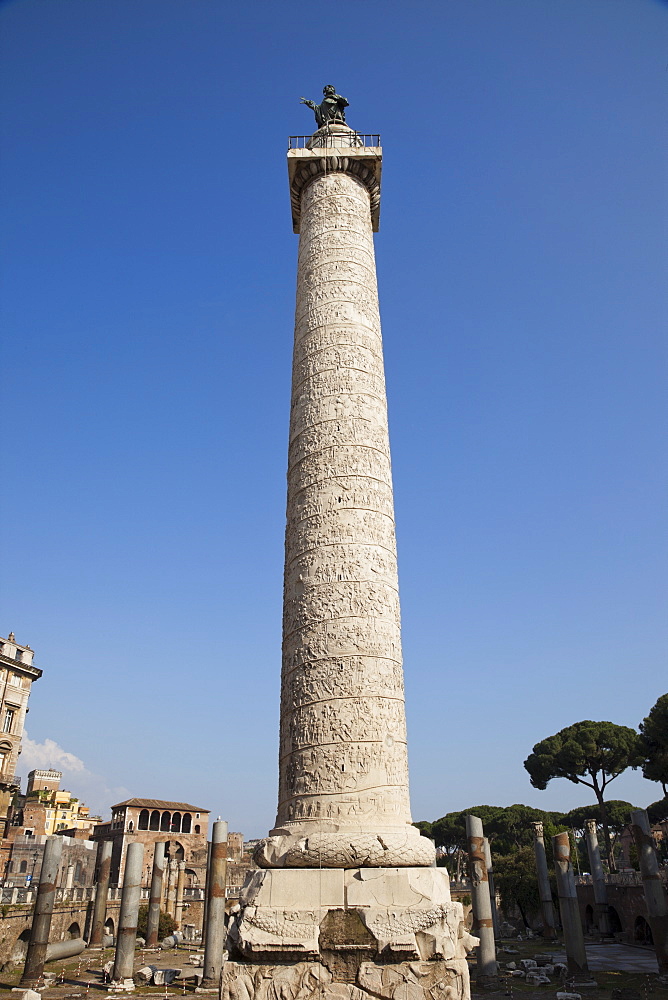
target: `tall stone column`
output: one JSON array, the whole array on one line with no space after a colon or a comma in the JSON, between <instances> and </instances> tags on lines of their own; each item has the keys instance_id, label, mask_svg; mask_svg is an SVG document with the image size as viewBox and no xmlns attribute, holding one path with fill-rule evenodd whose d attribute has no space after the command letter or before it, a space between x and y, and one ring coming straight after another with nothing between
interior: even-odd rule
<instances>
[{"instance_id":1,"label":"tall stone column","mask_svg":"<svg viewBox=\"0 0 668 1000\"><path fill-rule=\"evenodd\" d=\"M588 967L582 924L580 916L573 870L571 863L569 833L563 832L553 837L553 843L559 904L569 976L588 982L591 978Z\"/></svg>"},{"instance_id":2,"label":"tall stone column","mask_svg":"<svg viewBox=\"0 0 668 1000\"><path fill-rule=\"evenodd\" d=\"M607 889L601 859L597 831L597 824L595 819L586 819L585 824L585 835L589 861L592 878L597 920L597 929L602 936L610 936L610 924L608 910Z\"/></svg>"},{"instance_id":3,"label":"tall stone column","mask_svg":"<svg viewBox=\"0 0 668 1000\"><path fill-rule=\"evenodd\" d=\"M92 925L89 947L101 948L103 944L104 928L106 917L113 845L113 841L103 841L100 849L99 864L94 903Z\"/></svg>"},{"instance_id":4,"label":"tall stone column","mask_svg":"<svg viewBox=\"0 0 668 1000\"><path fill-rule=\"evenodd\" d=\"M154 852L147 921L147 929L146 948L155 948L158 943L159 922L162 898L164 870L165 864L165 842L157 842L154 846Z\"/></svg>"},{"instance_id":5,"label":"tall stone column","mask_svg":"<svg viewBox=\"0 0 668 1000\"><path fill-rule=\"evenodd\" d=\"M176 883L177 881L178 862L174 859L167 862L166 899L166 911L171 917L175 918Z\"/></svg>"},{"instance_id":6,"label":"tall stone column","mask_svg":"<svg viewBox=\"0 0 668 1000\"><path fill-rule=\"evenodd\" d=\"M21 980L21 986L31 987L37 984L43 973L56 894L56 884L58 876L63 844L63 838L59 836L51 836L46 839L32 924L25 965Z\"/></svg>"},{"instance_id":7,"label":"tall stone column","mask_svg":"<svg viewBox=\"0 0 668 1000\"><path fill-rule=\"evenodd\" d=\"M484 839L484 850L491 906L493 928L495 939L500 937L498 912L496 902L496 893L493 870L493 866L490 843L486 836Z\"/></svg>"},{"instance_id":8,"label":"tall stone column","mask_svg":"<svg viewBox=\"0 0 668 1000\"><path fill-rule=\"evenodd\" d=\"M132 979L133 974L136 937L141 890L141 882L143 871L144 844L132 841L127 848L116 945L114 966L112 977L114 983Z\"/></svg>"},{"instance_id":9,"label":"tall stone column","mask_svg":"<svg viewBox=\"0 0 668 1000\"><path fill-rule=\"evenodd\" d=\"M544 830L542 822L533 822L532 826L534 831L534 850L537 873L538 888L543 922L543 933L545 938L552 940L556 938L556 921L549 876L544 839Z\"/></svg>"},{"instance_id":10,"label":"tall stone column","mask_svg":"<svg viewBox=\"0 0 668 1000\"><path fill-rule=\"evenodd\" d=\"M267 867L430 866L435 847L412 826L410 815L395 532L386 399L373 239L373 220L379 192L380 153L357 157L354 147L340 156L314 145L296 165L292 187L300 185L298 228L300 233L288 469L278 810L276 824L258 862ZM344 129L337 141L350 142L350 130Z\"/></svg>"},{"instance_id":11,"label":"tall stone column","mask_svg":"<svg viewBox=\"0 0 668 1000\"><path fill-rule=\"evenodd\" d=\"M183 913L183 901L185 881L185 861L178 862L176 887L175 902L175 920L177 925L177 929L181 928Z\"/></svg>"},{"instance_id":12,"label":"tall stone column","mask_svg":"<svg viewBox=\"0 0 668 1000\"><path fill-rule=\"evenodd\" d=\"M288 165L294 231L300 233L289 441L280 728L278 809L275 826L254 856L261 868L249 874L227 936L221 1000L232 998L249 983L284 975L266 965L292 965L291 988L308 993L317 989L320 1000L389 996L405 987L413 1000L428 1000L446 988L454 1000L468 997L466 950L476 943L464 930L462 905L451 901L447 871L433 867L435 846L411 824L409 797L395 533L386 400L373 238L378 226L382 150L341 123L320 128L302 147L288 150Z\"/></svg>"},{"instance_id":13,"label":"tall stone column","mask_svg":"<svg viewBox=\"0 0 668 1000\"><path fill-rule=\"evenodd\" d=\"M658 861L647 813L645 810L636 810L631 813L632 830L637 849L643 883L649 923L652 933L660 974L664 976L668 975L668 897L660 879Z\"/></svg>"},{"instance_id":14,"label":"tall stone column","mask_svg":"<svg viewBox=\"0 0 668 1000\"><path fill-rule=\"evenodd\" d=\"M473 916L473 932L481 939L477 952L477 981L489 980L497 975L497 968L491 899L489 888L487 863L482 822L478 817L468 814L466 818L466 829L468 844Z\"/></svg>"},{"instance_id":15,"label":"tall stone column","mask_svg":"<svg viewBox=\"0 0 668 1000\"><path fill-rule=\"evenodd\" d=\"M225 920L228 823L222 819L213 823L210 857L210 865L207 878L207 893L208 897L206 931L204 946L203 975L203 985L208 986L218 983L221 972L226 931Z\"/></svg>"}]
</instances>

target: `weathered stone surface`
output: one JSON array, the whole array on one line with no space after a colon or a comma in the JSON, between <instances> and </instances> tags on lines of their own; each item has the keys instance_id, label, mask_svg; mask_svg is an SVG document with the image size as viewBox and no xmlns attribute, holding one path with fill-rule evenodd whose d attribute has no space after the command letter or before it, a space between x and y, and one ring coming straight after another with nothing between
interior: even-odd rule
<instances>
[{"instance_id":1,"label":"weathered stone surface","mask_svg":"<svg viewBox=\"0 0 668 1000\"><path fill-rule=\"evenodd\" d=\"M468 978L465 959L452 961L406 962L385 964L361 963L354 981L335 981L325 964L316 962L285 965L246 964L227 962L223 967L220 996L221 1000L367 1000L372 997L384 1000L469 1000Z\"/></svg>"},{"instance_id":2,"label":"weathered stone surface","mask_svg":"<svg viewBox=\"0 0 668 1000\"><path fill-rule=\"evenodd\" d=\"M375 869L345 869L266 869L252 872L241 892L239 907L230 923L227 948L232 958L318 958L326 951L365 950L369 956L392 955L411 960L462 959L478 941L465 930L463 909L460 903L451 901L447 871L439 868L407 868ZM358 954L353 964L357 966L364 956Z\"/></svg>"}]
</instances>

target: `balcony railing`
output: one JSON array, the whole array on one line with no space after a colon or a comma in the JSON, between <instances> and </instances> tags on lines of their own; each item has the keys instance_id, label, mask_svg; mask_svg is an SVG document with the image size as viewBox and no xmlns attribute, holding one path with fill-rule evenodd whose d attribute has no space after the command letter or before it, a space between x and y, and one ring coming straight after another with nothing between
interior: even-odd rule
<instances>
[{"instance_id":1,"label":"balcony railing","mask_svg":"<svg viewBox=\"0 0 668 1000\"><path fill-rule=\"evenodd\" d=\"M350 146L358 148L370 147L375 148L381 146L379 134L364 134L351 131L350 133L336 132L319 136L314 140L314 135L294 136L288 136L288 150L308 148L316 149L325 148L344 148Z\"/></svg>"}]
</instances>

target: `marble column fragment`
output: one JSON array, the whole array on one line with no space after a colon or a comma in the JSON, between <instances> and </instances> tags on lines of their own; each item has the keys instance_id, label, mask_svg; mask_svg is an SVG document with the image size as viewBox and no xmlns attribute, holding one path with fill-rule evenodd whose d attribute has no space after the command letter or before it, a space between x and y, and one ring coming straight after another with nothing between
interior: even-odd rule
<instances>
[{"instance_id":1,"label":"marble column fragment","mask_svg":"<svg viewBox=\"0 0 668 1000\"><path fill-rule=\"evenodd\" d=\"M560 912L567 960L568 974L578 980L587 981L591 979L588 967L582 924L580 916L573 870L571 862L570 839L567 831L553 836L553 843Z\"/></svg>"},{"instance_id":2,"label":"marble column fragment","mask_svg":"<svg viewBox=\"0 0 668 1000\"><path fill-rule=\"evenodd\" d=\"M166 902L165 910L173 919L175 916L176 892L176 888L178 873L178 863L174 858L167 863Z\"/></svg>"},{"instance_id":3,"label":"marble column fragment","mask_svg":"<svg viewBox=\"0 0 668 1000\"><path fill-rule=\"evenodd\" d=\"M183 912L183 903L185 880L185 861L178 862L175 901L175 920L177 925L177 929L181 928Z\"/></svg>"},{"instance_id":4,"label":"marble column fragment","mask_svg":"<svg viewBox=\"0 0 668 1000\"><path fill-rule=\"evenodd\" d=\"M154 852L148 911L146 948L155 948L158 943L159 920L161 908L165 862L165 842L157 842L154 847Z\"/></svg>"},{"instance_id":5,"label":"marble column fragment","mask_svg":"<svg viewBox=\"0 0 668 1000\"><path fill-rule=\"evenodd\" d=\"M208 841L207 846L207 857L205 875L204 897L202 911L202 918L201 937L203 943L206 938L206 931L208 912L208 890L210 873L211 851L211 841Z\"/></svg>"},{"instance_id":6,"label":"marble column fragment","mask_svg":"<svg viewBox=\"0 0 668 1000\"><path fill-rule=\"evenodd\" d=\"M477 951L477 979L485 981L497 975L497 967L491 901L489 889L487 861L485 853L483 827L482 821L478 817L468 814L466 818L466 830L467 834L473 915L473 933L481 939Z\"/></svg>"},{"instance_id":7,"label":"marble column fragment","mask_svg":"<svg viewBox=\"0 0 668 1000\"><path fill-rule=\"evenodd\" d=\"M203 970L203 984L207 986L218 985L221 973L226 934L225 919L227 861L227 845L228 825L226 821L218 820L213 823L209 870L207 882L207 892L208 898Z\"/></svg>"},{"instance_id":8,"label":"marble column fragment","mask_svg":"<svg viewBox=\"0 0 668 1000\"><path fill-rule=\"evenodd\" d=\"M658 860L646 810L636 810L631 813L632 830L638 854L648 916L658 963L659 971L662 976L668 975L668 899L660 878Z\"/></svg>"},{"instance_id":9,"label":"marble column fragment","mask_svg":"<svg viewBox=\"0 0 668 1000\"><path fill-rule=\"evenodd\" d=\"M131 979L133 975L139 905L140 903L143 868L144 845L133 841L127 848L116 945L114 967L111 979L115 982Z\"/></svg>"},{"instance_id":10,"label":"marble column fragment","mask_svg":"<svg viewBox=\"0 0 668 1000\"><path fill-rule=\"evenodd\" d=\"M543 934L546 939L552 940L556 938L556 919L549 876L544 839L544 830L542 822L535 822L531 824L534 832L534 852L536 865L538 886L543 924Z\"/></svg>"},{"instance_id":11,"label":"marble column fragment","mask_svg":"<svg viewBox=\"0 0 668 1000\"><path fill-rule=\"evenodd\" d=\"M597 824L595 819L586 819L585 824L585 836L591 873L592 877L596 912L596 922L599 933L604 936L610 936L610 925L608 909L607 889L601 859L597 831Z\"/></svg>"},{"instance_id":12,"label":"marble column fragment","mask_svg":"<svg viewBox=\"0 0 668 1000\"><path fill-rule=\"evenodd\" d=\"M496 902L496 893L494 880L493 867L490 843L487 837L484 837L484 844L485 860L487 871L488 883L492 915L493 927L495 939L499 938L499 923L498 912Z\"/></svg>"},{"instance_id":13,"label":"marble column fragment","mask_svg":"<svg viewBox=\"0 0 668 1000\"><path fill-rule=\"evenodd\" d=\"M21 980L21 986L32 987L36 986L42 976L44 967L56 894L56 885L58 877L63 844L63 838L59 836L50 836L46 840L43 856L37 895L25 965Z\"/></svg>"},{"instance_id":14,"label":"marble column fragment","mask_svg":"<svg viewBox=\"0 0 668 1000\"><path fill-rule=\"evenodd\" d=\"M94 904L91 933L89 947L101 948L103 944L104 928L106 917L113 845L112 841L103 841L101 845Z\"/></svg>"}]
</instances>

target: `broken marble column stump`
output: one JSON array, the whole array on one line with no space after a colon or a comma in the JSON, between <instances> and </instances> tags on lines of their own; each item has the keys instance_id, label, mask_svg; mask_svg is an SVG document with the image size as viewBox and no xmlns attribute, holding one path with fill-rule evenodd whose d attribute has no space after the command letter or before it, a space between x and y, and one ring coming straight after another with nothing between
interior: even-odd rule
<instances>
[{"instance_id":1,"label":"broken marble column stump","mask_svg":"<svg viewBox=\"0 0 668 1000\"><path fill-rule=\"evenodd\" d=\"M248 1000L262 1000L271 980L285 981L296 992L311 983L330 997L352 997L352 987L380 997L415 1000L467 1000L469 993L466 953L478 943L465 929L462 904L450 900L449 879L446 870L431 868L335 869L259 870L250 874L240 896L240 907L232 920L226 946L230 959L223 968L221 997L238 998L248 989Z\"/></svg>"}]
</instances>

